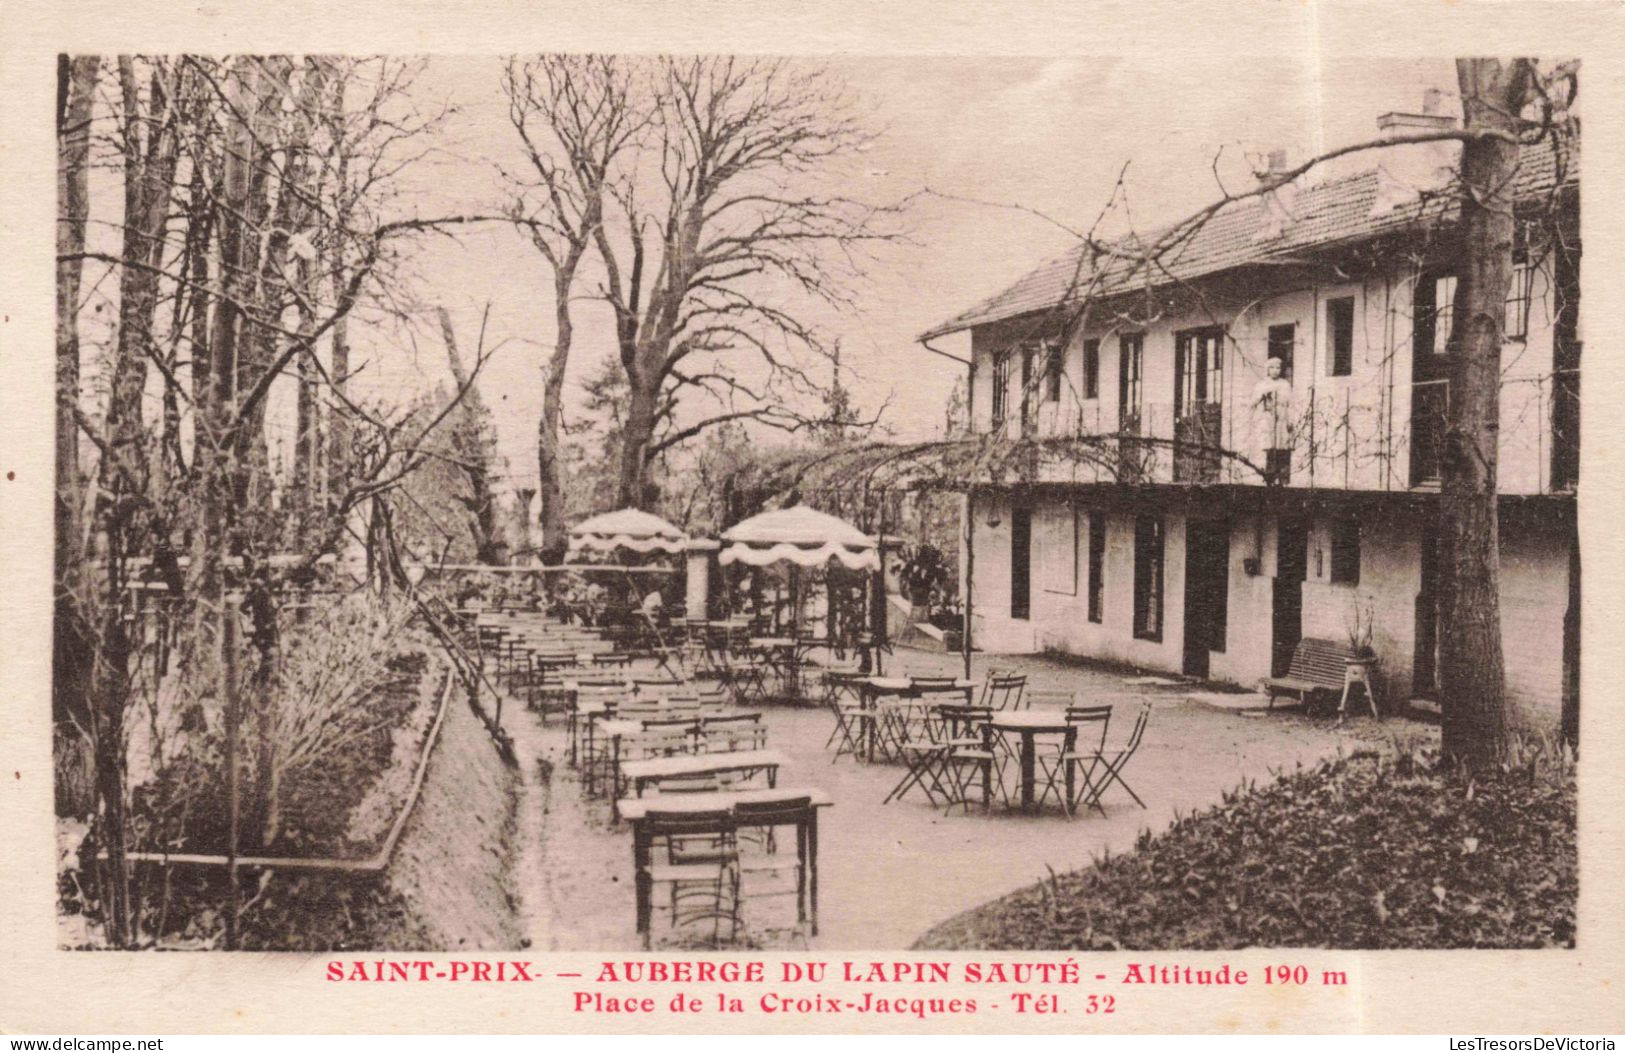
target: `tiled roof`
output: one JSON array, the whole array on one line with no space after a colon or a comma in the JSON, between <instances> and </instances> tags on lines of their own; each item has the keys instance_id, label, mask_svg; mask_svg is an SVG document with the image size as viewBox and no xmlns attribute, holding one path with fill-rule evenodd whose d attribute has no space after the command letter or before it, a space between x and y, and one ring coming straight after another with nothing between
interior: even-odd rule
<instances>
[{"instance_id":1,"label":"tiled roof","mask_svg":"<svg viewBox=\"0 0 1625 1053\"><path fill-rule=\"evenodd\" d=\"M924 340L1082 300L1086 294L1096 297L1188 280L1255 262L1266 262L1314 247L1368 239L1415 223L1424 216L1449 221L1457 209L1452 199L1437 197L1372 215L1378 192L1378 176L1375 169L1297 189L1278 237L1269 230L1272 219L1263 197L1229 203L1149 268L1138 256L1178 227L1166 227L1145 236L1124 238L1110 246L1117 254L1081 245L1044 263L1000 293L920 335ZM1554 149L1544 141L1521 150L1517 192L1520 201L1551 190L1559 176ZM1578 182L1579 143L1565 144L1563 170L1565 183Z\"/></svg>"}]
</instances>

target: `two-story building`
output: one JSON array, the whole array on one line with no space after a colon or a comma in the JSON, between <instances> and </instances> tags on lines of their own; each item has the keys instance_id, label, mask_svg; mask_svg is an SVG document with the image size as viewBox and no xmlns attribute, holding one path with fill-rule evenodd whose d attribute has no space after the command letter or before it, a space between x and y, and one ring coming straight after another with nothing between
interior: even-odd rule
<instances>
[{"instance_id":1,"label":"two-story building","mask_svg":"<svg viewBox=\"0 0 1625 1053\"><path fill-rule=\"evenodd\" d=\"M1346 641L1369 633L1387 702L1435 693L1437 494L1459 222L1447 183L1460 150L1457 143L1381 147L1372 170L1316 182L1301 179L1263 196L1231 202L1203 223L1105 247L1084 245L1037 268L1010 288L922 335L925 343L969 331L972 427L1031 442L1032 456L1013 477L978 483L969 493L971 632L978 649L1008 652L1054 650L1248 685L1282 669L1305 635ZM1577 143L1524 148L1517 183L1516 275L1508 301L1500 411L1501 607L1509 695L1524 719L1556 720L1563 672L1576 644L1565 637L1578 467L1580 323ZM1449 124L1448 116L1388 113L1378 123L1388 136Z\"/></svg>"}]
</instances>

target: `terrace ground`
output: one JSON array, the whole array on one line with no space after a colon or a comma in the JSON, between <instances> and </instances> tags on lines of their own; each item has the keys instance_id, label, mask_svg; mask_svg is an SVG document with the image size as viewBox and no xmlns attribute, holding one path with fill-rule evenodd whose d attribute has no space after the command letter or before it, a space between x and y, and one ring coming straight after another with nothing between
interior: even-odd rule
<instances>
[{"instance_id":1,"label":"terrace ground","mask_svg":"<svg viewBox=\"0 0 1625 1053\"><path fill-rule=\"evenodd\" d=\"M1000 808L947 816L916 794L888 805L881 802L903 774L901 765L832 758L825 746L834 718L824 709L771 707L765 710L769 746L787 755L778 785L820 787L835 800L820 816L818 936L795 934L793 903L782 898L746 902L747 940L761 946L839 950L907 948L934 924L1047 876L1084 867L1103 854L1129 851L1141 829L1161 830L1177 815L1214 805L1228 789L1357 747L1430 738L1434 729L1407 720L1352 719L1341 726L1281 705L1267 713L1262 696L1214 692L1209 685L1039 658L977 655L972 672L979 680L990 665L1028 674L1029 691L1074 691L1080 700L1140 694L1153 706L1143 745L1124 775L1149 807L1143 810L1118 789L1106 795L1104 818L1097 813L1024 815ZM608 801L585 796L568 759L568 740L559 717L546 724L516 704L507 722L516 740L526 784L519 810L518 881L524 930L543 951L636 949L630 834L625 824L611 824ZM888 662L887 673L952 675L961 669L957 656L903 650ZM656 946L683 943L656 913ZM1129 730L1113 726L1114 743Z\"/></svg>"}]
</instances>

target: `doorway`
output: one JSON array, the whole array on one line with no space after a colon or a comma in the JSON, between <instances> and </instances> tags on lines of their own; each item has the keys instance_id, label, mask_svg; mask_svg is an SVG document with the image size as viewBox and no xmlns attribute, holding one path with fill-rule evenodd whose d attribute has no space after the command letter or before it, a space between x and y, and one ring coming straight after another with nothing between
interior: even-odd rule
<instances>
[{"instance_id":1,"label":"doorway","mask_svg":"<svg viewBox=\"0 0 1625 1053\"><path fill-rule=\"evenodd\" d=\"M1306 520L1284 518L1277 521L1276 573L1272 588L1272 647L1271 676L1285 676L1293 653L1302 636L1303 583L1306 579L1308 531Z\"/></svg>"},{"instance_id":2,"label":"doorway","mask_svg":"<svg viewBox=\"0 0 1625 1053\"><path fill-rule=\"evenodd\" d=\"M1011 521L1011 580L1010 597L1011 603L1010 618L1018 620L1028 620L1030 615L1031 579L1031 510L1027 505L1017 504L1012 508Z\"/></svg>"},{"instance_id":3,"label":"doorway","mask_svg":"<svg viewBox=\"0 0 1625 1053\"><path fill-rule=\"evenodd\" d=\"M1184 600L1183 673L1199 677L1208 677L1210 655L1212 651L1224 652L1227 626L1230 524L1227 520L1187 520Z\"/></svg>"}]
</instances>

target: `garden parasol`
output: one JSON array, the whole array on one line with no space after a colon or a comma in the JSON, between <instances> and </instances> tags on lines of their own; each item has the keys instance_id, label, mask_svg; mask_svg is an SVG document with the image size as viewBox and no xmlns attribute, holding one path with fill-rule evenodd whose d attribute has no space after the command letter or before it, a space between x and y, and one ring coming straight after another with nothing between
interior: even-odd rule
<instances>
[{"instance_id":1,"label":"garden parasol","mask_svg":"<svg viewBox=\"0 0 1625 1053\"><path fill-rule=\"evenodd\" d=\"M768 511L740 522L721 535L723 546L719 559L722 565L742 564L755 568L785 564L791 572L791 590L795 616L794 632L799 635L800 607L799 598L799 570L829 568L834 563L848 570L876 574L882 569L878 541L844 520L803 505L792 507Z\"/></svg>"},{"instance_id":2,"label":"garden parasol","mask_svg":"<svg viewBox=\"0 0 1625 1053\"><path fill-rule=\"evenodd\" d=\"M639 553L660 552L674 554L682 551L688 539L681 529L654 515L632 507L592 517L573 527L569 535L569 546L572 553L583 550L610 552L623 549Z\"/></svg>"},{"instance_id":3,"label":"garden parasol","mask_svg":"<svg viewBox=\"0 0 1625 1053\"><path fill-rule=\"evenodd\" d=\"M783 562L803 568L821 567L832 560L851 570L879 571L880 565L878 541L843 520L803 505L793 507L769 511L743 521L721 534L724 545L720 557L722 565L741 563L755 568Z\"/></svg>"}]
</instances>

